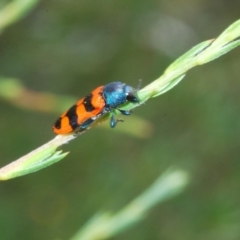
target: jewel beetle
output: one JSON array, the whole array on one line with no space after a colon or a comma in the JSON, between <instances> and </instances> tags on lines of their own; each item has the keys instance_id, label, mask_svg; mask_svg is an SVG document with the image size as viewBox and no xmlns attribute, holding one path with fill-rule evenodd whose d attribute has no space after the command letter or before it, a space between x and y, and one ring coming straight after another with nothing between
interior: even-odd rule
<instances>
[{"instance_id":1,"label":"jewel beetle","mask_svg":"<svg viewBox=\"0 0 240 240\"><path fill-rule=\"evenodd\" d=\"M137 94L137 90L130 86L124 83L120 82L113 82L103 86L100 86L95 89L88 95L81 99L74 105L61 115L57 120L53 126L53 131L57 134L66 134L74 132L81 132L85 130L96 120L100 117L108 113L111 113L110 124L112 128L116 126L117 122L122 120L115 119L114 110L118 110L121 114L125 115L129 115L132 113L128 110L124 110L119 108L122 104L127 102L138 103L139 99Z\"/></svg>"}]
</instances>

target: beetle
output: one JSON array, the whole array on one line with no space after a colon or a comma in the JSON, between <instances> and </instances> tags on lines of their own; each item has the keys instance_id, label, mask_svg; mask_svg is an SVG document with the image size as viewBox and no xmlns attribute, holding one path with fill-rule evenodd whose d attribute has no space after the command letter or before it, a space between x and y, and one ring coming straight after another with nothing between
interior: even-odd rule
<instances>
[{"instance_id":1,"label":"beetle","mask_svg":"<svg viewBox=\"0 0 240 240\"><path fill-rule=\"evenodd\" d=\"M110 125L113 129L116 126L117 122L123 120L116 120L114 110L118 110L121 114L126 115L130 115L132 111L120 109L119 106L127 102L139 103L139 99L137 94L137 90L130 86L124 83L120 82L113 82L106 85L100 86L95 89L89 94L80 100L70 108L59 117L53 126L53 131L57 134L66 134L74 132L81 132L85 130L95 121L100 117L111 112Z\"/></svg>"}]
</instances>

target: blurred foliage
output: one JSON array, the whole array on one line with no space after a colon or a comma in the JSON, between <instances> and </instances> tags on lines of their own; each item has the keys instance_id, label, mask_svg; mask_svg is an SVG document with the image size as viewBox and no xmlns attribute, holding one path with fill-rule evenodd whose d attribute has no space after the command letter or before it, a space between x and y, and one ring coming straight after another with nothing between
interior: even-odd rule
<instances>
[{"instance_id":1,"label":"blurred foliage","mask_svg":"<svg viewBox=\"0 0 240 240\"><path fill-rule=\"evenodd\" d=\"M182 191L188 182L188 175L186 172L179 170L172 170L166 172L163 176L159 177L148 189L117 213L113 215L109 212L96 214L93 219L92 219L81 229L75 235L71 240L88 240L107 239L128 228L145 218L147 214L150 209L157 204L161 203L175 196Z\"/></svg>"},{"instance_id":2,"label":"blurred foliage","mask_svg":"<svg viewBox=\"0 0 240 240\"><path fill-rule=\"evenodd\" d=\"M38 0L13 0L12 2L6 3L2 2L0 6L1 7L0 12L0 33L8 26L16 22L21 18L25 16L38 2Z\"/></svg>"},{"instance_id":3,"label":"blurred foliage","mask_svg":"<svg viewBox=\"0 0 240 240\"><path fill-rule=\"evenodd\" d=\"M147 219L113 239L219 239L237 240L240 236L239 193L239 120L238 103L240 99L238 91L239 84L239 48L225 57L192 71L181 85L170 92L133 112L154 123L154 134L150 141L138 139L97 128L67 146L71 151L71 158L45 170L35 174L1 184L1 208L0 223L2 239L67 239L96 212L100 209L115 210L127 203L149 185L163 171L172 165L177 165L193 174L192 185L185 194L160 206L156 206ZM27 88L39 92L47 91L56 94L73 95L80 98L95 87L119 79L134 86L140 78L145 85L160 75L167 65L192 46L201 41L216 36L231 23L239 18L239 2L215 1L183 1L177 2L163 1L112 1L104 0L100 2L80 1L49 1L43 0L28 16L6 29L0 39L0 71L2 76L22 79ZM34 148L51 137L51 126L58 114L54 114L20 110L2 100L0 128L2 134L1 143L1 166ZM129 119L119 127L127 128Z\"/></svg>"}]
</instances>

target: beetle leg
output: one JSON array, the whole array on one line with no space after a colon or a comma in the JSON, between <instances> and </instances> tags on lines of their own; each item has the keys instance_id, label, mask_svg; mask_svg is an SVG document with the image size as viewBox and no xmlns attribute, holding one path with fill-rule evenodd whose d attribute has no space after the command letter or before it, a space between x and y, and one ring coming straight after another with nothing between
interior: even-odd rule
<instances>
[{"instance_id":1,"label":"beetle leg","mask_svg":"<svg viewBox=\"0 0 240 240\"><path fill-rule=\"evenodd\" d=\"M110 124L111 128L114 128L117 124L118 122L122 122L125 120L121 119L115 119L114 113L112 111L111 115Z\"/></svg>"},{"instance_id":2,"label":"beetle leg","mask_svg":"<svg viewBox=\"0 0 240 240\"><path fill-rule=\"evenodd\" d=\"M131 113L131 111L129 110L124 110L117 108L117 110L118 110L122 113L120 114L126 115L130 115Z\"/></svg>"}]
</instances>

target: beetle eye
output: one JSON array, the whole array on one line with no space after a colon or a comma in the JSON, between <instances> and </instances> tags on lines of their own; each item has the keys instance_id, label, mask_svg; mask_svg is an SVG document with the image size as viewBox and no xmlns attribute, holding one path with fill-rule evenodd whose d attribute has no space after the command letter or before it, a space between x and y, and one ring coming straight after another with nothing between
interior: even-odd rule
<instances>
[{"instance_id":1,"label":"beetle eye","mask_svg":"<svg viewBox=\"0 0 240 240\"><path fill-rule=\"evenodd\" d=\"M127 94L129 95L126 96L127 101L135 103L139 102L139 99L137 95L131 92Z\"/></svg>"}]
</instances>

